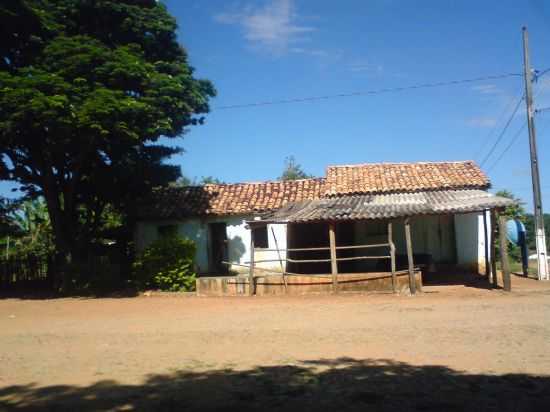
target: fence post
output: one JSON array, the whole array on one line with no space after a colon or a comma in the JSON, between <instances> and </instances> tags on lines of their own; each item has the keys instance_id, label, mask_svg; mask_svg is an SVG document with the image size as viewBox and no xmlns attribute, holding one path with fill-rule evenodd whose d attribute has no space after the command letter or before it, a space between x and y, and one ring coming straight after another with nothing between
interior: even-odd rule
<instances>
[{"instance_id":1,"label":"fence post","mask_svg":"<svg viewBox=\"0 0 550 412\"><path fill-rule=\"evenodd\" d=\"M332 221L329 224L329 244L330 248L331 270L332 276L333 290L336 294L338 291L338 272L337 261L336 248L335 229L335 225Z\"/></svg>"}]
</instances>

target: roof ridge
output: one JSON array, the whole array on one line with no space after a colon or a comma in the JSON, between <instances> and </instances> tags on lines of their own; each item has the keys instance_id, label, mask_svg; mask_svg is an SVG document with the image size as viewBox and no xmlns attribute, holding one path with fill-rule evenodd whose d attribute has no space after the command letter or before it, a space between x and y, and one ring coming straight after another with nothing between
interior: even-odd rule
<instances>
[{"instance_id":1,"label":"roof ridge","mask_svg":"<svg viewBox=\"0 0 550 412\"><path fill-rule=\"evenodd\" d=\"M309 181L323 181L327 179L324 177L316 177L312 178L299 179L289 180L276 180L254 181L243 182L225 183L217 184L215 183L203 185L206 186L229 186L240 185L263 184L269 184L273 183L278 184L291 183Z\"/></svg>"},{"instance_id":2,"label":"roof ridge","mask_svg":"<svg viewBox=\"0 0 550 412\"><path fill-rule=\"evenodd\" d=\"M331 168L342 167L360 167L364 166L387 165L419 165L442 164L457 164L472 163L477 165L474 160L462 160L458 161L427 161L405 162L372 162L352 164L334 165L327 165L326 167L327 169Z\"/></svg>"}]
</instances>

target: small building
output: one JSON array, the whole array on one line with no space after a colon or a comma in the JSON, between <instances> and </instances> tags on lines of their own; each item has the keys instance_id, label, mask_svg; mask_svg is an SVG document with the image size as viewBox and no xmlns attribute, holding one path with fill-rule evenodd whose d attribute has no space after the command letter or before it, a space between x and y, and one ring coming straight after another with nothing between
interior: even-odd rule
<instances>
[{"instance_id":1,"label":"small building","mask_svg":"<svg viewBox=\"0 0 550 412\"><path fill-rule=\"evenodd\" d=\"M289 181L209 185L201 187L165 188L158 191L153 202L141 208L141 218L137 226L136 243L138 251L163 234L176 232L195 241L197 245L197 269L203 276L249 273L252 260L255 270L264 273L264 279L271 272L279 275L306 276L338 274L393 274L392 284L395 289L396 272L406 274L410 264L406 246L410 246L415 267L420 272L433 272L446 268L458 268L476 273L488 273L489 251L488 239L492 238L490 212L511 204L511 200L489 194L490 181L473 161L453 162L389 163L329 166L325 178ZM334 239L334 252L330 251L332 235ZM411 237L407 245L407 230ZM285 289L289 282L284 278Z\"/></svg>"}]
</instances>

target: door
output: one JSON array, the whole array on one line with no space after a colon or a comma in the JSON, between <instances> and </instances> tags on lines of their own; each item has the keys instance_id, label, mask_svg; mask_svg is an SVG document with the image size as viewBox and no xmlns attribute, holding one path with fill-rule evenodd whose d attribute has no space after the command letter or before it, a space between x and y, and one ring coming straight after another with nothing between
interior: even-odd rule
<instances>
[{"instance_id":1,"label":"door","mask_svg":"<svg viewBox=\"0 0 550 412\"><path fill-rule=\"evenodd\" d=\"M225 222L220 222L218 223L209 223L210 243L211 247L210 260L210 272L213 272L217 274L224 274L228 273L228 265L221 263L228 260L228 252L227 248L228 244L227 237L227 230Z\"/></svg>"}]
</instances>

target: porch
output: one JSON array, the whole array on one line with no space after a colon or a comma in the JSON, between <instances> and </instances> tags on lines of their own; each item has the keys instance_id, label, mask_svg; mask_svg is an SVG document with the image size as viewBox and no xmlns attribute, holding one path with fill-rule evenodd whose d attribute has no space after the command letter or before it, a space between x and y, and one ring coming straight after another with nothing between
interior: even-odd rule
<instances>
[{"instance_id":1,"label":"porch","mask_svg":"<svg viewBox=\"0 0 550 412\"><path fill-rule=\"evenodd\" d=\"M237 265L248 269L248 276L228 279L220 284L219 289L225 294L269 294L273 291L282 289L286 293L295 293L289 289L301 290L305 293L323 291L337 293L342 290L389 290L395 293L402 292L403 279L407 280L407 292L413 294L422 289L422 275L443 266L485 274L487 281L494 285L496 277L495 230L499 210L511 202L479 190L454 190L447 191L347 196L290 204L272 213L248 222L251 234L250 261ZM267 232L267 225L287 225L287 247L276 245L275 249L259 248L255 244L255 233ZM504 273L504 289L511 290L510 277L505 247L501 262ZM277 258L261 258L267 252L276 254ZM203 285L198 285L198 292L212 280L204 280ZM278 262L279 270L273 267ZM231 266L235 262L225 262ZM507 241L501 238L502 245Z\"/></svg>"}]
</instances>

